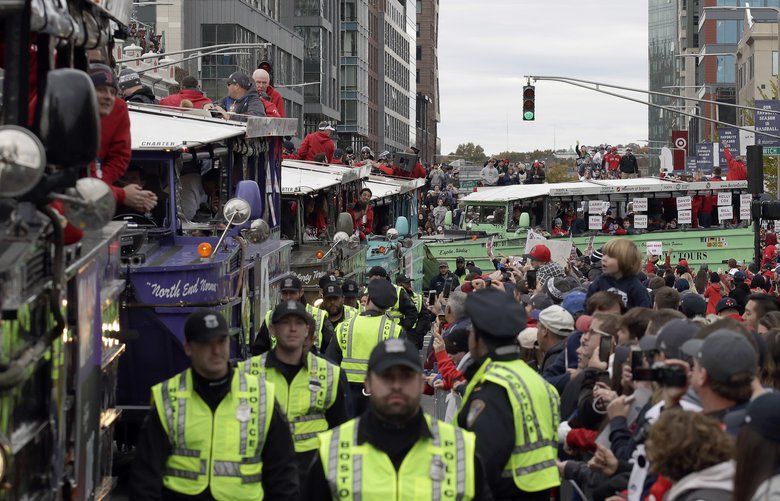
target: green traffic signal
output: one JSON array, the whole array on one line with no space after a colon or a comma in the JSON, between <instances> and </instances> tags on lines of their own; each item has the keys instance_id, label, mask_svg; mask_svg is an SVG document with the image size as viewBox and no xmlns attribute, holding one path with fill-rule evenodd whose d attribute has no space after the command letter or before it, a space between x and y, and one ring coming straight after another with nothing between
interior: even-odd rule
<instances>
[{"instance_id":1,"label":"green traffic signal","mask_svg":"<svg viewBox=\"0 0 780 501\"><path fill-rule=\"evenodd\" d=\"M523 121L531 121L535 120L535 87L531 85L526 85L523 89Z\"/></svg>"},{"instance_id":2,"label":"green traffic signal","mask_svg":"<svg viewBox=\"0 0 780 501\"><path fill-rule=\"evenodd\" d=\"M530 111L526 111L525 113L524 111L523 119L527 121L535 120L534 119L535 115L534 116L534 112Z\"/></svg>"}]
</instances>

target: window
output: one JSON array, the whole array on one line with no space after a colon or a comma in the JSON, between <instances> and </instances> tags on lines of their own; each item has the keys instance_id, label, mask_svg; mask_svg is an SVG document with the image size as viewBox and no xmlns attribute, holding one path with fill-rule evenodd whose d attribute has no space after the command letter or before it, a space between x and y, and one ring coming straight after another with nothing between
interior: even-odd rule
<instances>
[{"instance_id":1,"label":"window","mask_svg":"<svg viewBox=\"0 0 780 501\"><path fill-rule=\"evenodd\" d=\"M416 48L416 60L418 60L418 61L422 59L422 48L419 44Z\"/></svg>"},{"instance_id":2,"label":"window","mask_svg":"<svg viewBox=\"0 0 780 501\"><path fill-rule=\"evenodd\" d=\"M418 14L422 13L422 0L417 0L416 3L416 13Z\"/></svg>"},{"instance_id":3,"label":"window","mask_svg":"<svg viewBox=\"0 0 780 501\"><path fill-rule=\"evenodd\" d=\"M778 52L776 51L772 51L772 76L776 76L778 73Z\"/></svg>"},{"instance_id":4,"label":"window","mask_svg":"<svg viewBox=\"0 0 780 501\"><path fill-rule=\"evenodd\" d=\"M345 65L341 67L342 71L342 75L341 79L342 89L349 91L357 90L358 85L357 80L357 66L349 65Z\"/></svg>"},{"instance_id":5,"label":"window","mask_svg":"<svg viewBox=\"0 0 780 501\"><path fill-rule=\"evenodd\" d=\"M353 31L347 31L341 30L341 56L357 56L357 32Z\"/></svg>"},{"instance_id":6,"label":"window","mask_svg":"<svg viewBox=\"0 0 780 501\"><path fill-rule=\"evenodd\" d=\"M716 23L716 39L718 44L735 44L740 40L742 33L742 22L737 20L718 20Z\"/></svg>"},{"instance_id":7,"label":"window","mask_svg":"<svg viewBox=\"0 0 780 501\"><path fill-rule=\"evenodd\" d=\"M295 0L295 16L317 16L324 17L322 4L321 0Z\"/></svg>"},{"instance_id":8,"label":"window","mask_svg":"<svg viewBox=\"0 0 780 501\"><path fill-rule=\"evenodd\" d=\"M734 56L717 56L717 83L735 83L735 73Z\"/></svg>"}]
</instances>

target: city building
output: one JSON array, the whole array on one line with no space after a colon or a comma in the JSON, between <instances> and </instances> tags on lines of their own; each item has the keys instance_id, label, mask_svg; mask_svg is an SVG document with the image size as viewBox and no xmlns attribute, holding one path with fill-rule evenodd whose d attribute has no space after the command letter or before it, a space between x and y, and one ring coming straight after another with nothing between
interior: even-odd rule
<instances>
[{"instance_id":1,"label":"city building","mask_svg":"<svg viewBox=\"0 0 780 501\"><path fill-rule=\"evenodd\" d=\"M286 0L279 3L281 22L292 29L303 38L304 44L303 66L304 98L304 128L306 133L314 131L320 122L327 121L336 124L341 118L341 111L339 75L339 68L341 55L339 49L340 27L340 0Z\"/></svg>"},{"instance_id":2,"label":"city building","mask_svg":"<svg viewBox=\"0 0 780 501\"><path fill-rule=\"evenodd\" d=\"M304 68L304 38L280 22L280 4L287 4L278 0L224 0L217 2L210 0L168 0L163 3L142 7L139 12L148 26L161 36L160 49L164 52L173 52L213 45L237 43L269 43L265 47L232 49L226 50L219 54L192 57L194 53L170 56L179 60L183 73L198 76L203 91L214 100L226 96L226 79L232 72L241 71L251 75L261 61L270 61L274 67L272 76L274 87L284 96L286 117L299 119L299 139L303 133L304 99L302 83Z\"/></svg>"},{"instance_id":3,"label":"city building","mask_svg":"<svg viewBox=\"0 0 780 501\"><path fill-rule=\"evenodd\" d=\"M438 124L440 120L438 50L439 0L416 0L417 21L416 74L417 92L416 115L416 138L421 162L428 164L435 162L440 152L440 141L438 137Z\"/></svg>"},{"instance_id":4,"label":"city building","mask_svg":"<svg viewBox=\"0 0 780 501\"><path fill-rule=\"evenodd\" d=\"M376 149L377 142L375 129L373 137L369 137L369 74L370 46L369 42L370 24L369 0L341 0L340 63L340 78L341 120L337 127L339 148L350 146L356 152L366 145ZM376 83L376 74L372 82ZM374 51L377 43L373 43Z\"/></svg>"},{"instance_id":5,"label":"city building","mask_svg":"<svg viewBox=\"0 0 780 501\"><path fill-rule=\"evenodd\" d=\"M757 22L750 16L746 16L742 37L738 42L737 51L737 104L751 106L757 100L774 98L773 86L777 86L778 70L778 27L777 23L763 22ZM745 118L744 113L740 113L739 124L743 125L753 123Z\"/></svg>"},{"instance_id":6,"label":"city building","mask_svg":"<svg viewBox=\"0 0 780 501\"><path fill-rule=\"evenodd\" d=\"M649 0L648 60L649 64L649 91L668 92L670 87L675 85L676 79L674 54L678 39L678 10L677 1L665 0ZM658 108L650 107L648 111L648 137L651 144L669 144L671 140L671 132L674 124L675 114ZM668 107L672 107L677 105L674 99L660 96L651 96L651 102ZM651 173L657 172L659 165L657 159L650 165Z\"/></svg>"}]
</instances>

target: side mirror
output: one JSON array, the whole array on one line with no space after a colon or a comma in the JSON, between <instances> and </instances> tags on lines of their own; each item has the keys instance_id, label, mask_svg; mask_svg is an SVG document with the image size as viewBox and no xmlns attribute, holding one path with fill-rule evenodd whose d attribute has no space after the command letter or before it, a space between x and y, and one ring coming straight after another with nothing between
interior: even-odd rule
<instances>
[{"instance_id":1,"label":"side mirror","mask_svg":"<svg viewBox=\"0 0 780 501\"><path fill-rule=\"evenodd\" d=\"M29 130L13 125L0 126L0 197L11 197L23 195L35 187L43 176L46 163L46 156L43 145L39 139Z\"/></svg>"},{"instance_id":2,"label":"side mirror","mask_svg":"<svg viewBox=\"0 0 780 501\"><path fill-rule=\"evenodd\" d=\"M530 225L530 216L527 212L523 212L520 216L519 221L519 227L522 228L528 228Z\"/></svg>"},{"instance_id":3,"label":"side mirror","mask_svg":"<svg viewBox=\"0 0 780 501\"><path fill-rule=\"evenodd\" d=\"M387 230L386 235L387 239L391 241L393 241L399 238L399 231L393 228L391 228Z\"/></svg>"},{"instance_id":4,"label":"side mirror","mask_svg":"<svg viewBox=\"0 0 780 501\"><path fill-rule=\"evenodd\" d=\"M114 196L110 187L104 182L95 178L82 178L77 181L75 188L68 189L68 197L63 197L64 214L70 223L83 230L97 230L106 225L113 217L116 207Z\"/></svg>"},{"instance_id":5,"label":"side mirror","mask_svg":"<svg viewBox=\"0 0 780 501\"><path fill-rule=\"evenodd\" d=\"M408 219L404 216L399 216L396 221L395 228L399 236L404 237L408 235L410 230L410 225Z\"/></svg>"},{"instance_id":6,"label":"side mirror","mask_svg":"<svg viewBox=\"0 0 780 501\"><path fill-rule=\"evenodd\" d=\"M267 222L262 219L257 219L252 221L249 228L241 231L242 235L251 243L258 244L265 242L270 236L270 228Z\"/></svg>"},{"instance_id":7,"label":"side mirror","mask_svg":"<svg viewBox=\"0 0 780 501\"><path fill-rule=\"evenodd\" d=\"M227 201L223 207L223 215L227 221L228 224L222 233L219 240L212 253L209 257L213 257L220 247L227 233L232 225L239 226L247 222L251 215L251 208L248 202L240 198L232 198Z\"/></svg>"},{"instance_id":8,"label":"side mirror","mask_svg":"<svg viewBox=\"0 0 780 501\"><path fill-rule=\"evenodd\" d=\"M343 232L351 236L354 232L353 217L347 212L341 212L338 216L336 227L336 232Z\"/></svg>"},{"instance_id":9,"label":"side mirror","mask_svg":"<svg viewBox=\"0 0 780 501\"><path fill-rule=\"evenodd\" d=\"M42 98L40 129L42 141L46 149L48 163L66 168L73 167L81 167L90 163L97 157L99 146L99 117L97 99L93 84L87 73L73 69L64 68L49 71L46 76L47 81L45 92Z\"/></svg>"}]
</instances>

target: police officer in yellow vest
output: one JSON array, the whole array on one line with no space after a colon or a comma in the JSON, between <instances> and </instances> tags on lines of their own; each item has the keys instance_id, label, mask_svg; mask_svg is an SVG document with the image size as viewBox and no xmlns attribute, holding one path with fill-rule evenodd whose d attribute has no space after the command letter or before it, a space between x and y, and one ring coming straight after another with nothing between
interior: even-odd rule
<instances>
[{"instance_id":1,"label":"police officer in yellow vest","mask_svg":"<svg viewBox=\"0 0 780 501\"><path fill-rule=\"evenodd\" d=\"M406 290L402 287L394 286L396 297L393 305L388 309L387 313L399 323L405 333L409 334L413 332L416 321L417 321L418 311L414 303L410 298ZM389 281L389 276L387 271L381 266L373 266L368 273L368 281L381 280Z\"/></svg>"},{"instance_id":2,"label":"police officer in yellow vest","mask_svg":"<svg viewBox=\"0 0 780 501\"><path fill-rule=\"evenodd\" d=\"M418 350L407 339L388 339L375 347L371 353L365 383L366 392L371 396L368 410L355 419L320 435L319 451L303 491L303 498L310 500L375 500L386 501L491 499L481 464L475 453L475 438L473 434L424 414L420 405L424 382Z\"/></svg>"},{"instance_id":3,"label":"police officer in yellow vest","mask_svg":"<svg viewBox=\"0 0 780 501\"><path fill-rule=\"evenodd\" d=\"M324 357L338 364L345 373L349 383L351 401L355 415L361 414L367 406L367 397L362 393L369 357L373 348L384 340L402 337L403 331L394 319L390 318L387 311L395 302L397 295L395 288L386 280L375 280L368 283L368 303L365 311L360 315L340 324L333 341L329 345Z\"/></svg>"},{"instance_id":4,"label":"police officer in yellow vest","mask_svg":"<svg viewBox=\"0 0 780 501\"><path fill-rule=\"evenodd\" d=\"M361 289L355 281L347 278L342 285L342 290L344 294L344 305L359 311L361 310L360 300L361 296Z\"/></svg>"},{"instance_id":5,"label":"police officer in yellow vest","mask_svg":"<svg viewBox=\"0 0 780 501\"><path fill-rule=\"evenodd\" d=\"M322 289L323 301L321 307L328 313L328 318L335 331L342 322L348 321L352 317L360 314L360 310L352 307L345 304L344 291L342 286L335 277L332 281L322 284ZM324 353L327 349L326 345L322 350Z\"/></svg>"},{"instance_id":6,"label":"police officer in yellow vest","mask_svg":"<svg viewBox=\"0 0 780 501\"><path fill-rule=\"evenodd\" d=\"M291 424L301 478L305 478L318 445L316 434L344 423L348 418L345 400L346 380L340 378L340 368L304 348L311 342L310 327L313 322L311 316L299 301L288 301L280 304L273 310L272 321L276 344L271 351L238 364L237 370L254 376L265 375L266 380L273 384L276 397Z\"/></svg>"},{"instance_id":7,"label":"police officer in yellow vest","mask_svg":"<svg viewBox=\"0 0 780 501\"><path fill-rule=\"evenodd\" d=\"M300 279L294 275L290 275L283 279L280 286L281 302L285 302L291 300L299 301L304 304L307 311L313 318L315 323L314 328L314 341L315 351L319 352L324 351L320 349L323 344L327 345L333 337L333 328L328 319L327 311L304 303L304 293L303 286ZM273 343L271 334L268 326L273 311L269 311L253 343L251 351L253 355L259 355L268 351L273 347Z\"/></svg>"},{"instance_id":8,"label":"police officer in yellow vest","mask_svg":"<svg viewBox=\"0 0 780 501\"><path fill-rule=\"evenodd\" d=\"M407 332L407 338L420 349L422 349L425 336L427 335L430 330L435 317L431 311L426 307L424 307L424 298L422 294L416 294L413 289L412 282L415 280L403 274L399 274L396 278L395 284L404 290L408 295L415 307L417 314L416 322L412 330Z\"/></svg>"},{"instance_id":9,"label":"police officer in yellow vest","mask_svg":"<svg viewBox=\"0 0 780 501\"><path fill-rule=\"evenodd\" d=\"M466 300L466 310L472 321L472 327L469 336L469 350L475 362L464 374L469 381L457 419L458 425L475 433L477 437L477 452L483 460L491 490L496 499L550 500L550 490L560 484L557 466L557 430L559 423L559 398L556 390L522 360L516 336L526 325L525 308L502 290L492 287L471 293Z\"/></svg>"},{"instance_id":10,"label":"police officer in yellow vest","mask_svg":"<svg viewBox=\"0 0 780 501\"><path fill-rule=\"evenodd\" d=\"M299 481L289 424L278 404L274 387L265 377L252 376L233 369L229 365L230 346L228 324L219 311L199 310L188 317L184 327L185 340L184 349L192 364L191 368L152 388L152 406L138 441L131 479L131 499L158 500L166 499L228 500L295 499L299 494Z\"/></svg>"}]
</instances>

